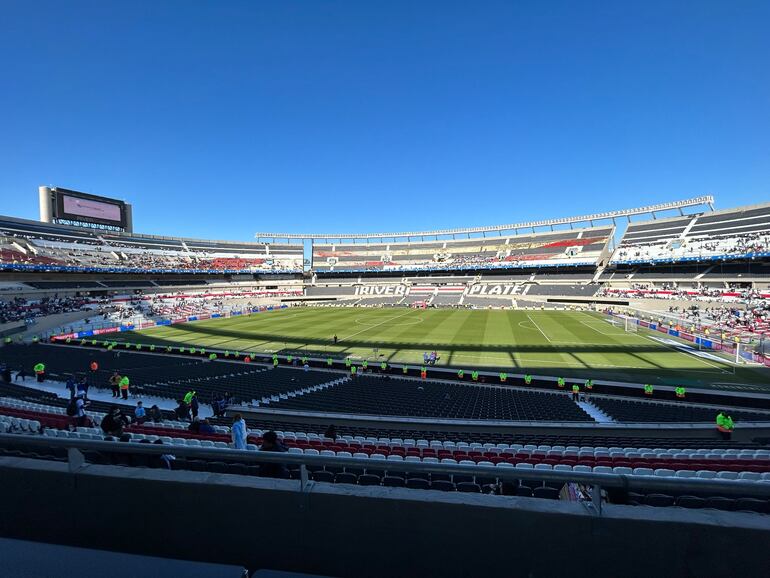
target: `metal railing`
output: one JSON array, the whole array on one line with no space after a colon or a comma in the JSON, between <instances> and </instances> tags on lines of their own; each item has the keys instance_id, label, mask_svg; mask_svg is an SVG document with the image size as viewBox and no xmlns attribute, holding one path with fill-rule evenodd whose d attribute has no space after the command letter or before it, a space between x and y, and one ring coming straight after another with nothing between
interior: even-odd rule
<instances>
[{"instance_id":1,"label":"metal railing","mask_svg":"<svg viewBox=\"0 0 770 578\"><path fill-rule=\"evenodd\" d=\"M155 455L169 454L178 457L207 460L258 464L267 463L300 466L299 492L307 491L313 482L309 481L308 466L363 469L393 472L476 476L505 482L534 481L561 485L570 481L592 487L592 502L584 504L597 514L601 514L601 492L604 487L629 490L700 493L709 492L722 496L734 496L770 499L770 483L756 481L629 475L622 474L528 469L494 466L415 462L324 456L244 450L204 448L178 445L57 438L36 435L0 434L0 447L67 448L70 471L76 472L87 462L82 450L104 453Z\"/></svg>"}]
</instances>

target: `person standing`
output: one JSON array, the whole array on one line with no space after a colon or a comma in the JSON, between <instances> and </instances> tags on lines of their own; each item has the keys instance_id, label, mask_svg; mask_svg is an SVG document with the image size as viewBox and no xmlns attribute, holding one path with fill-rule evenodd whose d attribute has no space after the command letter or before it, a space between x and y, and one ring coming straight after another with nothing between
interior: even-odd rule
<instances>
[{"instance_id":1,"label":"person standing","mask_svg":"<svg viewBox=\"0 0 770 578\"><path fill-rule=\"evenodd\" d=\"M86 401L88 398L88 392L89 386L87 378L84 374L79 379L77 383L77 395L83 397Z\"/></svg>"},{"instance_id":2,"label":"person standing","mask_svg":"<svg viewBox=\"0 0 770 578\"><path fill-rule=\"evenodd\" d=\"M74 377L70 375L67 379L65 386L65 388L69 391L70 395L70 399L74 399L76 397L77 389Z\"/></svg>"},{"instance_id":3,"label":"person standing","mask_svg":"<svg viewBox=\"0 0 770 578\"><path fill-rule=\"evenodd\" d=\"M231 436L234 449L245 450L247 442L247 432L246 423L239 412L234 416L231 428Z\"/></svg>"},{"instance_id":4,"label":"person standing","mask_svg":"<svg viewBox=\"0 0 770 578\"><path fill-rule=\"evenodd\" d=\"M45 364L39 361L33 368L36 375L37 382L40 383L44 382L45 378Z\"/></svg>"},{"instance_id":5,"label":"person standing","mask_svg":"<svg viewBox=\"0 0 770 578\"><path fill-rule=\"evenodd\" d=\"M199 407L199 403L197 393L193 391L193 394L189 404L193 420L198 419Z\"/></svg>"},{"instance_id":6,"label":"person standing","mask_svg":"<svg viewBox=\"0 0 770 578\"><path fill-rule=\"evenodd\" d=\"M128 400L128 395L130 382L128 376L121 376L119 383L119 388L121 396L123 400Z\"/></svg>"},{"instance_id":7,"label":"person standing","mask_svg":"<svg viewBox=\"0 0 770 578\"><path fill-rule=\"evenodd\" d=\"M113 398L117 398L120 396L119 385L121 378L120 374L116 370L109 379L109 383L111 388Z\"/></svg>"}]
</instances>

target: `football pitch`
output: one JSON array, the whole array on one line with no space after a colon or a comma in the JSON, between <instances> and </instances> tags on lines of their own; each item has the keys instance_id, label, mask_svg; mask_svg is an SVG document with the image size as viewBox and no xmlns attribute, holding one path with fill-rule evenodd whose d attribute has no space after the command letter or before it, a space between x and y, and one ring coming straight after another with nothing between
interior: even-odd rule
<instances>
[{"instance_id":1,"label":"football pitch","mask_svg":"<svg viewBox=\"0 0 770 578\"><path fill-rule=\"evenodd\" d=\"M598 313L571 311L555 311L365 308L289 308L250 315L149 328L138 332L124 332L110 337L115 341L170 346L200 347L208 349L268 353L304 353L317 356L349 357L378 363L382 361L421 365L424 352L436 351L440 357L437 365L449 365L467 370L501 368L511 373L587 378L753 391L770 391L770 371L758 367L737 365L713 352L703 355L692 349L683 349L686 343L640 327L637 333L626 332L623 326Z\"/></svg>"}]
</instances>

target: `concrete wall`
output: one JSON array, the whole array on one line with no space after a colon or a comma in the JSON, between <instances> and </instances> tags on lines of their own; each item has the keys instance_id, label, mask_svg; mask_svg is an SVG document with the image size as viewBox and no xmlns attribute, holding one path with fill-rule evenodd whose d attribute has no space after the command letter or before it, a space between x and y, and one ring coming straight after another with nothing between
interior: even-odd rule
<instances>
[{"instance_id":1,"label":"concrete wall","mask_svg":"<svg viewBox=\"0 0 770 578\"><path fill-rule=\"evenodd\" d=\"M0 534L4 536L210 562L297 571L343 577L484 577L643 576L765 576L770 530L767 516L740 513L606 506L600 518L579 504L533 499L446 493L388 488L316 484L300 494L298 482L191 472L175 472L94 465L70 474L67 464L0 457Z\"/></svg>"}]
</instances>

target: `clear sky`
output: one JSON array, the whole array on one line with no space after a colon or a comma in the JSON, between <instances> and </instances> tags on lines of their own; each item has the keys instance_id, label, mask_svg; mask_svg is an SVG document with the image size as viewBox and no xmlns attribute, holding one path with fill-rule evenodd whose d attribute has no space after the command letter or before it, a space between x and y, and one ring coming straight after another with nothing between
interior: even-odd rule
<instances>
[{"instance_id":1,"label":"clear sky","mask_svg":"<svg viewBox=\"0 0 770 578\"><path fill-rule=\"evenodd\" d=\"M47 184L122 198L134 204L135 230L147 233L248 240L258 230L305 232L366 232L474 226L589 213L713 193L720 208L770 200L770 2L763 0L666 2L510 1L209 1L73 1L3 0L0 15L0 214L37 219L37 186Z\"/></svg>"}]
</instances>

